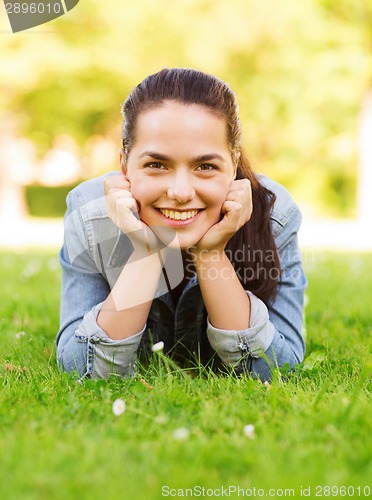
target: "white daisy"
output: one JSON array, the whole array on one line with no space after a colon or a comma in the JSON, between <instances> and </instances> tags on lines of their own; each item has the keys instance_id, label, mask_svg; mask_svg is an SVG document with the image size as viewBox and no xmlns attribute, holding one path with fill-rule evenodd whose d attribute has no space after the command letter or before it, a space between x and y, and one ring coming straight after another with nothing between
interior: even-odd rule
<instances>
[{"instance_id":1,"label":"white daisy","mask_svg":"<svg viewBox=\"0 0 372 500\"><path fill-rule=\"evenodd\" d=\"M179 441L184 441L188 439L190 434L189 430L186 428L182 427L175 430L174 430L173 434L173 438Z\"/></svg>"},{"instance_id":2,"label":"white daisy","mask_svg":"<svg viewBox=\"0 0 372 500\"><path fill-rule=\"evenodd\" d=\"M112 410L115 416L119 416L125 412L126 408L125 402L121 399L120 398L115 400L112 406Z\"/></svg>"},{"instance_id":3,"label":"white daisy","mask_svg":"<svg viewBox=\"0 0 372 500\"><path fill-rule=\"evenodd\" d=\"M246 436L251 439L254 439L256 436L255 432L255 428L253 424L249 424L245 426L243 430L245 435Z\"/></svg>"},{"instance_id":4,"label":"white daisy","mask_svg":"<svg viewBox=\"0 0 372 500\"><path fill-rule=\"evenodd\" d=\"M164 343L165 342L161 341L156 343L152 346L152 351L155 352L159 352L163 350L164 348Z\"/></svg>"}]
</instances>

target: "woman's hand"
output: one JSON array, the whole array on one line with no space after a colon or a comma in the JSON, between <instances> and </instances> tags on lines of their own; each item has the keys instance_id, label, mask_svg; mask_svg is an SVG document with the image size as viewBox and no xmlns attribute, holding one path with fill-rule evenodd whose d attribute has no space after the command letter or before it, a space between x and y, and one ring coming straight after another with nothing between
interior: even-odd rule
<instances>
[{"instance_id":1,"label":"woman's hand","mask_svg":"<svg viewBox=\"0 0 372 500\"><path fill-rule=\"evenodd\" d=\"M233 180L225 201L222 206L221 211L224 215L221 220L210 228L196 245L196 252L216 250L223 251L227 243L231 238L250 218L253 210L251 184L248 179Z\"/></svg>"},{"instance_id":2,"label":"woman's hand","mask_svg":"<svg viewBox=\"0 0 372 500\"><path fill-rule=\"evenodd\" d=\"M110 218L119 229L129 237L135 249L140 250L146 248L149 254L164 246L161 243L150 228L150 227L141 221L139 215L139 207L131 191L131 186L129 181L125 175L122 174L108 177L104 182L104 190L108 214Z\"/></svg>"}]
</instances>

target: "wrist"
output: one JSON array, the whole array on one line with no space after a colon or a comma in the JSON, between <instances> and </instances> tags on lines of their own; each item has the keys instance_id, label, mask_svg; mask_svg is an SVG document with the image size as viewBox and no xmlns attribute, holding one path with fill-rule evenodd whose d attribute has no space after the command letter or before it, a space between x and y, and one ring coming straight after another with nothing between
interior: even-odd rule
<instances>
[{"instance_id":1,"label":"wrist","mask_svg":"<svg viewBox=\"0 0 372 500\"><path fill-rule=\"evenodd\" d=\"M208 281L217 281L226 280L231 281L236 275L232 265L226 254L222 251L205 251L200 251L194 254L194 266L200 282L207 280Z\"/></svg>"},{"instance_id":2,"label":"wrist","mask_svg":"<svg viewBox=\"0 0 372 500\"><path fill-rule=\"evenodd\" d=\"M152 229L146 227L142 229L131 233L126 234L130 240L133 246L134 254L143 257L148 256L160 251L163 251L166 247L151 230Z\"/></svg>"},{"instance_id":3,"label":"wrist","mask_svg":"<svg viewBox=\"0 0 372 500\"><path fill-rule=\"evenodd\" d=\"M195 247L191 249L191 253L195 266L203 263L208 264L215 264L224 262L227 257L223 249L216 249L210 250L202 249L198 249Z\"/></svg>"},{"instance_id":4,"label":"wrist","mask_svg":"<svg viewBox=\"0 0 372 500\"><path fill-rule=\"evenodd\" d=\"M161 258L165 260L167 255L167 247L158 245L159 246L151 246L145 242L141 241L131 241L133 248L133 250L129 258L130 261L134 261L138 260L145 259L152 256L157 254L161 254Z\"/></svg>"}]
</instances>

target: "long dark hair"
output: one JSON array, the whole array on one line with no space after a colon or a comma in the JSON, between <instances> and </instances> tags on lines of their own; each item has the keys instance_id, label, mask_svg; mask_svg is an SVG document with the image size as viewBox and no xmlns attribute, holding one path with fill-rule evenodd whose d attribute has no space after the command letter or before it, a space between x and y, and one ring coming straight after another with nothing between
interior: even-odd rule
<instances>
[{"instance_id":1,"label":"long dark hair","mask_svg":"<svg viewBox=\"0 0 372 500\"><path fill-rule=\"evenodd\" d=\"M124 117L122 132L124 155L127 156L135 139L136 123L139 114L160 105L165 101L171 100L186 104L195 104L206 107L210 111L226 121L228 143L233 157L240 153L237 168L236 179L249 178L252 187L253 211L250 219L229 241L225 251L233 265L239 279L244 288L251 291L267 304L275 298L280 271L280 263L270 224L270 214L275 201L275 195L260 183L242 149L241 138L241 130L237 100L234 93L226 83L209 74L194 69L172 68L163 70L146 78L134 89L123 104L122 111Z\"/></svg>"}]
</instances>

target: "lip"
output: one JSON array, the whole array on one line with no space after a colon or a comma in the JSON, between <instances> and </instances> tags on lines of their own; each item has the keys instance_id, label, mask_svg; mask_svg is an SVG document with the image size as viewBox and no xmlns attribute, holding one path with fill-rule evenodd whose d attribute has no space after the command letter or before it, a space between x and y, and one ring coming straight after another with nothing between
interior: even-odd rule
<instances>
[{"instance_id":1,"label":"lip","mask_svg":"<svg viewBox=\"0 0 372 500\"><path fill-rule=\"evenodd\" d=\"M188 212L194 210L199 210L199 212L194 216L188 219L184 220L179 220L171 219L162 214L159 208L154 207L156 210L163 223L173 228L181 228L189 225L195 222L201 215L204 211L204 209L189 209L185 210L185 209L181 210L177 209L177 211L182 212ZM173 209L166 209L167 210L171 210L175 211L174 207ZM160 207L164 209L166 208Z\"/></svg>"}]
</instances>

